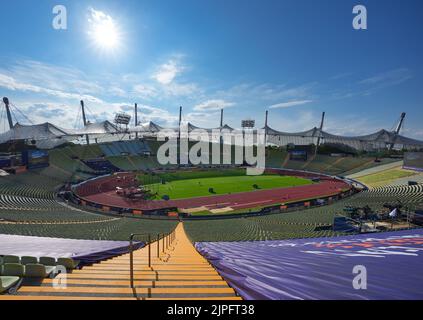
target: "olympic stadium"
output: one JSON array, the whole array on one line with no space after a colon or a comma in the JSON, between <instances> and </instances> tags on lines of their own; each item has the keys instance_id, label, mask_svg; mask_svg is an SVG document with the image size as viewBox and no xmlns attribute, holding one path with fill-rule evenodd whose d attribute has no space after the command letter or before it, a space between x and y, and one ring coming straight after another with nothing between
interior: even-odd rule
<instances>
[{"instance_id":1,"label":"olympic stadium","mask_svg":"<svg viewBox=\"0 0 423 320\"><path fill-rule=\"evenodd\" d=\"M0 134L0 224L1 300L96 300L203 299L207 300L308 299L422 299L422 280L418 272L423 265L421 256L423 209L423 142L400 134L407 115L403 112L392 130L381 130L362 136L338 136L325 131L325 112L311 130L290 133L275 129L265 113L265 128L255 128L252 121L244 122L240 130L224 122L223 111L215 129L203 128L182 121L182 106L179 110L178 128L165 128L153 122L142 123L143 114L135 103L133 113L135 126L129 126L132 114L120 113L108 122L88 122L85 102L80 102L82 129L63 128L52 123L22 124L15 121L19 108L5 96L2 106L2 120L8 124L8 130ZM246 175L251 163L231 161L224 164L212 164L210 150L217 147L220 156L235 155L237 146L224 143L219 133L224 131L240 135L261 130L265 136L265 166L261 175ZM168 142L157 138L164 129L173 129L177 134L176 145L182 144L181 127L190 133L200 129L208 135L215 134L201 151L203 163L181 163L182 154L178 151L177 164L162 164L157 160L161 147ZM353 265L364 264L376 276L367 291L357 291L351 285ZM190 148L199 143L196 139L186 142Z\"/></svg>"}]
</instances>

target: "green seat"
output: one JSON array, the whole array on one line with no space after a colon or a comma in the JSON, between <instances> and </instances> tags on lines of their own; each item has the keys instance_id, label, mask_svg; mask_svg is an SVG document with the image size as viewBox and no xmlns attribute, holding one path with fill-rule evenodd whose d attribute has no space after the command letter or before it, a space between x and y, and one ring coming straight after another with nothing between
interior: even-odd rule
<instances>
[{"instance_id":1,"label":"green seat","mask_svg":"<svg viewBox=\"0 0 423 320\"><path fill-rule=\"evenodd\" d=\"M3 264L10 263L15 263L19 264L20 262L20 258L17 256L9 255L5 255L3 258Z\"/></svg>"},{"instance_id":2,"label":"green seat","mask_svg":"<svg viewBox=\"0 0 423 320\"><path fill-rule=\"evenodd\" d=\"M56 266L56 259L51 257L40 257L39 259L39 263L46 266Z\"/></svg>"},{"instance_id":3,"label":"green seat","mask_svg":"<svg viewBox=\"0 0 423 320\"><path fill-rule=\"evenodd\" d=\"M58 266L63 266L67 269L70 270L74 269L78 266L79 262L80 261L76 261L71 258L58 258L57 263Z\"/></svg>"},{"instance_id":4,"label":"green seat","mask_svg":"<svg viewBox=\"0 0 423 320\"><path fill-rule=\"evenodd\" d=\"M4 276L8 276L23 277L25 272L25 269L23 265L16 263L7 263L3 264L1 275Z\"/></svg>"},{"instance_id":5,"label":"green seat","mask_svg":"<svg viewBox=\"0 0 423 320\"><path fill-rule=\"evenodd\" d=\"M36 264L38 263L38 259L36 257L26 256L22 256L21 259L21 264L25 265L30 264Z\"/></svg>"},{"instance_id":6,"label":"green seat","mask_svg":"<svg viewBox=\"0 0 423 320\"><path fill-rule=\"evenodd\" d=\"M25 277L34 278L45 278L51 275L55 269L55 267L53 266L45 266L41 264L27 264L25 267Z\"/></svg>"},{"instance_id":7,"label":"green seat","mask_svg":"<svg viewBox=\"0 0 423 320\"><path fill-rule=\"evenodd\" d=\"M15 276L0 276L0 293L4 293L5 291L10 290L16 285L17 285L20 279L19 277ZM15 292L9 291L9 293L13 293Z\"/></svg>"}]
</instances>

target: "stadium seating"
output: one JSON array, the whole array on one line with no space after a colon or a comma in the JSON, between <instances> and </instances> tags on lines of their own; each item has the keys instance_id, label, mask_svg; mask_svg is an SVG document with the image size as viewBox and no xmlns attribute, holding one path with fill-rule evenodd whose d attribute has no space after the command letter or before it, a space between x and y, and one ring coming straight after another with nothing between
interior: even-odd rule
<instances>
[{"instance_id":1,"label":"stadium seating","mask_svg":"<svg viewBox=\"0 0 423 320\"><path fill-rule=\"evenodd\" d=\"M17 175L4 176L0 178L0 233L5 234L31 235L63 238L105 240L127 240L130 234L148 231L160 233L166 232L175 227L175 221L165 221L141 220L128 218L110 217L77 209L57 200L55 195L58 187L63 185L66 180L60 177L54 179L44 175L46 169L51 170L50 168L33 170ZM74 147L67 147L59 150L71 153L83 152L91 157L101 152L97 146L90 146L87 151L87 146L76 146ZM54 157L53 161L58 167L63 156ZM71 161L79 161L72 158ZM70 170L74 167L66 167Z\"/></svg>"},{"instance_id":2,"label":"stadium seating","mask_svg":"<svg viewBox=\"0 0 423 320\"><path fill-rule=\"evenodd\" d=\"M185 227L188 234L192 240L196 242L203 241L240 241L263 240L274 240L294 238L301 238L335 236L343 234L332 230L332 225L334 217L338 214L343 214L343 208L346 206L355 206L362 207L368 205L372 210L379 211L383 209L384 204L400 201L405 209L412 211L419 207L423 202L423 185L411 186L399 186L378 188L362 192L356 195L337 202L331 205L272 215L239 219L208 220L206 221L185 221Z\"/></svg>"},{"instance_id":3,"label":"stadium seating","mask_svg":"<svg viewBox=\"0 0 423 320\"><path fill-rule=\"evenodd\" d=\"M83 160L101 157L103 154L103 152L99 146L100 145L94 144L92 144L87 146L79 145L74 145L69 147L58 149L63 151L68 154L69 157L74 158L78 158Z\"/></svg>"},{"instance_id":4,"label":"stadium seating","mask_svg":"<svg viewBox=\"0 0 423 320\"><path fill-rule=\"evenodd\" d=\"M44 223L36 222L29 222L12 224L8 223L0 223L0 234L12 234L33 236L78 239L105 240L128 240L129 235L133 233L150 233L155 234L168 232L174 228L177 222L173 221L153 220L144 220L129 218L123 218L105 219L100 221L74 222L58 221L57 217L51 222Z\"/></svg>"},{"instance_id":5,"label":"stadium seating","mask_svg":"<svg viewBox=\"0 0 423 320\"><path fill-rule=\"evenodd\" d=\"M106 157L110 157L119 156L123 154L126 155L142 155L145 153L149 153L151 152L149 147L144 141L140 140L132 140L128 141L117 141L109 143L101 144L99 146Z\"/></svg>"},{"instance_id":6,"label":"stadium seating","mask_svg":"<svg viewBox=\"0 0 423 320\"><path fill-rule=\"evenodd\" d=\"M10 289L14 287L19 282L20 278L15 276L4 276L0 275L0 294L1 294ZM11 291L10 291L9 293L15 293ZM1 275L1 271L0 273Z\"/></svg>"},{"instance_id":7,"label":"stadium seating","mask_svg":"<svg viewBox=\"0 0 423 320\"><path fill-rule=\"evenodd\" d=\"M147 140L145 141L123 141L107 144L83 146L79 145L50 150L51 164L49 168L39 169L13 176L1 177L0 182L0 218L12 223L0 223L0 232L8 234L34 235L90 239L126 239L129 233L141 230L167 230L174 226L174 222L134 220L126 218L114 218L76 209L56 200L55 196L57 188L68 181L83 180L94 176L96 170L89 167L81 161L104 156L105 146L114 148L112 154L127 152L129 156L112 156L108 157L114 168L118 167L124 170L147 170L161 167L154 156L139 155L147 149L155 155L161 142ZM221 232L227 234L231 234L237 239L273 238L280 239L296 236L318 236L335 234L330 230L315 230L316 226L332 224L334 214L342 212L343 205L368 204L376 210L381 208L384 202L400 197L403 202L413 208L417 205L419 194L408 190L390 189L376 189L327 207L316 208L273 216L244 219L238 221L242 226L243 233L235 235L231 232ZM318 155L309 162L288 160L285 167L334 174L340 174L360 168L365 168L389 162L390 159L377 164L370 158L350 157L342 158ZM269 167L280 167L287 157L286 149L267 149L267 159ZM226 220L221 222L214 221L210 223L218 229L225 228L224 223L229 222L227 229L231 229L231 223L237 220ZM187 222L187 229L191 223L200 225L202 222ZM272 224L279 230L271 229ZM204 237L210 236L205 232Z\"/></svg>"},{"instance_id":8,"label":"stadium seating","mask_svg":"<svg viewBox=\"0 0 423 320\"><path fill-rule=\"evenodd\" d=\"M156 153L160 143L137 141L121 141L106 144L85 146L70 146L50 151L51 167L26 172L22 174L0 178L0 234L23 235L59 238L126 241L131 233L147 233L151 235L167 233L176 227L177 221L165 220L139 219L122 216L105 215L75 208L55 198L58 188L69 181L75 182L95 177L104 167L89 166L88 161L94 159L104 159L110 170L143 171L160 168L174 168L174 166L161 166L155 156L147 156L146 152ZM333 231L332 224L335 216L342 213L345 206L370 206L374 211L382 210L386 203L400 201L409 211L419 207L422 201L423 185L409 186L402 185L372 189L334 203L330 205L277 214L244 218L234 218L218 220L186 220L183 225L190 241L238 241L271 240L340 236L347 233ZM61 265L70 271L78 267L78 261L68 258L58 258L22 256L6 256L1 259L0 292L13 291L19 284L21 279L30 278L47 278L45 283L51 283L48 277L52 274L54 266ZM341 175L381 164L390 163L390 159L377 164L372 158L360 157L333 157L326 155L311 156L307 162L289 160L287 151L278 149L268 149L266 157L268 167L277 168L283 167L335 175ZM114 264L126 264L129 257L123 256L88 269L85 279L93 279L93 283L100 281L92 276L99 270L113 274ZM234 298L234 293L213 270L209 273L212 280L218 282L223 296ZM176 251L178 259L186 259L185 255L189 250L191 257L195 255L186 239L183 243L183 250ZM21 294L37 295L43 296L42 290L38 291L30 286L26 286ZM168 181L172 181L172 170L163 170L162 176ZM216 172L198 170L198 177L208 177ZM113 190L117 184L113 181L104 185L105 190ZM170 296L166 291L146 291L146 296L152 292L158 296L162 294ZM78 284L78 276L85 275L77 270L76 276L72 273L75 283ZM236 175L237 169L229 169L219 173L226 172L230 175ZM124 288L124 295L130 297L132 293L129 288ZM83 194L89 194L95 190L85 189L81 183ZM194 293L184 288L180 293ZM183 282L183 277L170 279ZM211 288L201 288L206 293ZM145 259L144 253L136 253ZM72 292L61 294L72 296ZM113 291L113 285L108 290ZM201 265L206 261L199 261ZM314 175L304 174L309 177ZM152 277L156 275L148 273Z\"/></svg>"},{"instance_id":9,"label":"stadium seating","mask_svg":"<svg viewBox=\"0 0 423 320\"><path fill-rule=\"evenodd\" d=\"M385 158L375 162L375 157L355 156L346 156L342 157L318 154L309 156L307 161L295 160L290 160L289 155L285 148L273 148L275 147L266 149L266 167L271 168L284 168L296 170L306 170L312 172L334 175L344 175L344 176L377 166L398 161L398 159L392 158L394 159Z\"/></svg>"},{"instance_id":10,"label":"stadium seating","mask_svg":"<svg viewBox=\"0 0 423 320\"><path fill-rule=\"evenodd\" d=\"M0 218L10 221L19 222L26 222L30 221L35 222L65 222L102 221L106 221L112 218L110 218L77 209L56 200L8 195L0 195Z\"/></svg>"},{"instance_id":11,"label":"stadium seating","mask_svg":"<svg viewBox=\"0 0 423 320\"><path fill-rule=\"evenodd\" d=\"M84 160L84 164L85 164L93 170L97 172L114 172L119 171L119 168L115 166L107 159L99 158L94 158L96 159L92 159Z\"/></svg>"},{"instance_id":12,"label":"stadium seating","mask_svg":"<svg viewBox=\"0 0 423 320\"><path fill-rule=\"evenodd\" d=\"M54 279L41 279L40 283L28 283L24 281L15 295L2 295L0 300L41 299L74 299L78 300L93 299L191 299L201 299L242 300L236 293L208 262L198 253L185 234L182 224L176 228L172 241L166 241L166 248L163 238L159 241L154 241L149 248L145 247L134 252L134 288L129 287L129 278L126 270L129 270L129 254L122 255L91 265L64 275L60 274ZM53 281L59 282L65 277L69 287L52 286ZM148 252L153 253L151 257L151 267L146 266ZM38 272L37 276L42 276L42 269ZM23 275L24 277L26 270L25 266Z\"/></svg>"},{"instance_id":13,"label":"stadium seating","mask_svg":"<svg viewBox=\"0 0 423 320\"><path fill-rule=\"evenodd\" d=\"M80 262L71 258L58 258L57 260L57 264L55 265L63 266L68 270L72 270L77 268L79 263Z\"/></svg>"},{"instance_id":14,"label":"stadium seating","mask_svg":"<svg viewBox=\"0 0 423 320\"><path fill-rule=\"evenodd\" d=\"M42 171L36 170L30 172L26 172L18 175L13 175L0 178L0 194L5 195L15 195L19 196L28 197L48 199L54 199L55 197L54 189L62 184L60 182L41 175Z\"/></svg>"},{"instance_id":15,"label":"stadium seating","mask_svg":"<svg viewBox=\"0 0 423 320\"><path fill-rule=\"evenodd\" d=\"M40 264L28 264L26 265L25 266L25 277L32 278L44 278L48 277L52 275L55 269L55 266L47 266Z\"/></svg>"},{"instance_id":16,"label":"stadium seating","mask_svg":"<svg viewBox=\"0 0 423 320\"><path fill-rule=\"evenodd\" d=\"M71 258L60 258L56 259L51 257L41 257L39 258L31 256L25 256L19 257L17 256L7 255L3 257L0 257L0 265L9 264L20 264L24 266L31 265L40 265L49 267L54 266L63 266L67 269L71 270L76 268L80 262Z\"/></svg>"},{"instance_id":17,"label":"stadium seating","mask_svg":"<svg viewBox=\"0 0 423 320\"><path fill-rule=\"evenodd\" d=\"M138 168L130 161L128 156L114 156L106 158L114 165L114 166L121 169L121 170L128 171L140 170L140 168Z\"/></svg>"}]
</instances>

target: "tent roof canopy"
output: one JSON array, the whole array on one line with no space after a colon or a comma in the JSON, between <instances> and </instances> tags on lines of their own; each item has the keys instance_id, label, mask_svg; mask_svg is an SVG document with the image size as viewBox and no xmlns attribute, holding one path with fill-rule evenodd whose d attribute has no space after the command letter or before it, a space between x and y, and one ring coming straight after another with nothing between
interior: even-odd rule
<instances>
[{"instance_id":1,"label":"tent roof canopy","mask_svg":"<svg viewBox=\"0 0 423 320\"><path fill-rule=\"evenodd\" d=\"M102 135L124 133L114 124L106 120L106 121L95 123L89 123L81 129L65 129L48 122L35 125L23 125L18 123L11 129L6 132L0 134L0 143L19 140L34 140L39 141L43 140L43 145L54 147L60 144L74 139L79 136L88 135ZM418 140L399 135L392 131L388 131L383 129L371 134L358 136L343 136L331 134L316 127L305 131L291 133L279 131L267 126L265 128L267 135L279 137L319 138L323 141L357 142L359 143L366 142L373 143L371 142L423 147L423 141ZM165 128L151 121L131 128L125 132L137 132L145 134L155 134ZM201 129L210 132L213 130L226 130L233 131L234 129L226 124L224 126L211 129L198 127L193 124L188 122L187 124L189 132L197 129ZM178 130L176 127L171 129Z\"/></svg>"}]
</instances>

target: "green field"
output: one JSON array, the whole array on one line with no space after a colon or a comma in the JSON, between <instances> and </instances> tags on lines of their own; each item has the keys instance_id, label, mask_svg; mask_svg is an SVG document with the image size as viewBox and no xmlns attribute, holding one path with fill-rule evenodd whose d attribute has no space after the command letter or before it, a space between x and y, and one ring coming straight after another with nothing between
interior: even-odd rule
<instances>
[{"instance_id":1,"label":"green field","mask_svg":"<svg viewBox=\"0 0 423 320\"><path fill-rule=\"evenodd\" d=\"M313 183L309 180L296 177L273 175L251 176L242 175L244 176L228 176L207 178L203 178L176 180L162 184L158 183L145 186L152 191L158 193L155 199L161 199L163 195L168 195L172 199L181 199L205 196L209 196L234 193L247 192L257 190L279 188L306 185ZM209 188L213 188L213 192L209 192ZM257 188L253 187L257 184Z\"/></svg>"}]
</instances>

